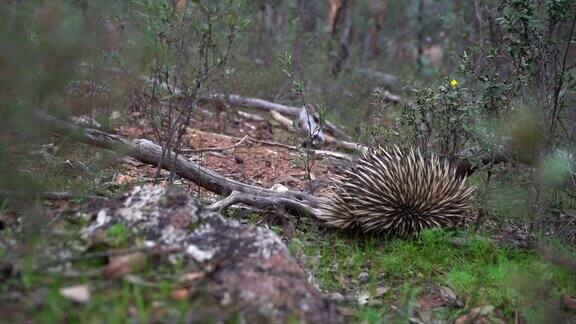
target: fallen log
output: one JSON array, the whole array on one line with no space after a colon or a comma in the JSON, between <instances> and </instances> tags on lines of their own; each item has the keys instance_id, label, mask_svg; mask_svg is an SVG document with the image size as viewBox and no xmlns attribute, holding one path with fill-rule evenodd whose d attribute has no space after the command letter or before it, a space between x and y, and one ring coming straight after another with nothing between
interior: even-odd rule
<instances>
[{"instance_id":1,"label":"fallen log","mask_svg":"<svg viewBox=\"0 0 576 324\"><path fill-rule=\"evenodd\" d=\"M256 197L268 198L270 202L279 203L279 199L291 211L297 213L307 213L313 216L317 214L316 208L324 199L303 192L290 190L283 192L278 192L264 188L250 185L227 178L211 170L205 168L171 151L169 157L164 159L161 167L167 170L174 169L179 176L190 180L199 186L217 194L227 196L236 191ZM45 129L65 137L69 136L77 141L126 155L148 164L158 165L162 159L162 147L146 139L137 139L129 141L119 136L88 128L83 128L63 121L36 109L34 112L34 116L39 125ZM273 203L270 207L274 207Z\"/></svg>"}]
</instances>

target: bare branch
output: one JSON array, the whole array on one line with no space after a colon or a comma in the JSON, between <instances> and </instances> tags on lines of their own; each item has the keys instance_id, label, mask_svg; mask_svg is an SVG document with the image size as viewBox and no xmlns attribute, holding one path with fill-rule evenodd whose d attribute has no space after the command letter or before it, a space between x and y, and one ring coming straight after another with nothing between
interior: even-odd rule
<instances>
[{"instance_id":1,"label":"bare branch","mask_svg":"<svg viewBox=\"0 0 576 324\"><path fill-rule=\"evenodd\" d=\"M306 212L312 215L318 215L318 210L307 205L291 199L279 197L259 197L242 193L237 191L234 191L225 198L206 207L208 210L217 211L225 210L232 205L239 203L242 203L247 205L264 209L272 207L284 206L302 212Z\"/></svg>"}]
</instances>

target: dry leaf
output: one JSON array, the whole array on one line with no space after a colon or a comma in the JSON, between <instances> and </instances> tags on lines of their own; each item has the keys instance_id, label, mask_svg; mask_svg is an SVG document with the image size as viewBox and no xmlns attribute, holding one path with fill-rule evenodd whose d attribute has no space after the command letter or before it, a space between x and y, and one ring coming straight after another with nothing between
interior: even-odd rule
<instances>
[{"instance_id":1,"label":"dry leaf","mask_svg":"<svg viewBox=\"0 0 576 324\"><path fill-rule=\"evenodd\" d=\"M146 255L139 252L130 254L113 257L110 259L110 263L106 266L103 272L104 277L109 278L117 278L127 274L135 270L143 268L146 262Z\"/></svg>"},{"instance_id":2,"label":"dry leaf","mask_svg":"<svg viewBox=\"0 0 576 324\"><path fill-rule=\"evenodd\" d=\"M376 298L381 297L383 295L387 292L388 292L390 288L385 286L381 287L377 287L373 296L371 297Z\"/></svg>"},{"instance_id":3,"label":"dry leaf","mask_svg":"<svg viewBox=\"0 0 576 324\"><path fill-rule=\"evenodd\" d=\"M131 176L128 175L118 174L116 178L116 182L121 185L129 183L135 182L135 178Z\"/></svg>"},{"instance_id":4,"label":"dry leaf","mask_svg":"<svg viewBox=\"0 0 576 324\"><path fill-rule=\"evenodd\" d=\"M481 324L487 323L485 324L492 323L505 323L504 321L494 316L495 309L493 305L483 306L474 308L467 314L462 316L455 321L455 324L478 324L483 323Z\"/></svg>"},{"instance_id":5,"label":"dry leaf","mask_svg":"<svg viewBox=\"0 0 576 324\"><path fill-rule=\"evenodd\" d=\"M61 288L59 291L62 296L77 303L81 303L84 304L89 302L91 297L90 290L88 285L79 285L75 286Z\"/></svg>"},{"instance_id":6,"label":"dry leaf","mask_svg":"<svg viewBox=\"0 0 576 324\"><path fill-rule=\"evenodd\" d=\"M183 275L182 274L181 280L186 283L191 283L203 277L204 276L204 272L190 272L192 273L187 273Z\"/></svg>"},{"instance_id":7,"label":"dry leaf","mask_svg":"<svg viewBox=\"0 0 576 324\"><path fill-rule=\"evenodd\" d=\"M172 291L170 294L171 299L176 300L183 300L187 299L190 295L190 293L189 289L183 288L181 289L177 289Z\"/></svg>"}]
</instances>

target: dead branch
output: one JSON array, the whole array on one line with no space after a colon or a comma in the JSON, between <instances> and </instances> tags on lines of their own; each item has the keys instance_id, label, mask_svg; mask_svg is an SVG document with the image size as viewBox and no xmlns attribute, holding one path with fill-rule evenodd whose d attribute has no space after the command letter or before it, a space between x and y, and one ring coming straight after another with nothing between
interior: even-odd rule
<instances>
[{"instance_id":1,"label":"dead branch","mask_svg":"<svg viewBox=\"0 0 576 324\"><path fill-rule=\"evenodd\" d=\"M251 108L269 111L275 111L282 114L286 115L297 116L300 112L301 108L297 107L293 107L275 103L261 99L257 98L244 97L237 95L233 94L229 95L220 94L216 94L207 99L210 101L221 101L233 106L242 106Z\"/></svg>"},{"instance_id":2,"label":"dead branch","mask_svg":"<svg viewBox=\"0 0 576 324\"><path fill-rule=\"evenodd\" d=\"M365 152L368 148L358 143L350 142L342 140L337 139L329 135L325 134L324 137L325 142L328 143L334 144L339 147L342 148L354 151ZM288 130L294 131L294 124L290 119L275 111L270 111L272 117Z\"/></svg>"},{"instance_id":3,"label":"dead branch","mask_svg":"<svg viewBox=\"0 0 576 324\"><path fill-rule=\"evenodd\" d=\"M347 141L340 140L328 135L325 135L325 141L328 143L332 143L341 148L347 149L348 150L362 152L366 152L369 148L361 144Z\"/></svg>"},{"instance_id":4,"label":"dead branch","mask_svg":"<svg viewBox=\"0 0 576 324\"><path fill-rule=\"evenodd\" d=\"M318 211L305 204L299 202L292 199L288 199L280 197L256 197L252 195L248 195L237 191L234 191L225 198L206 207L208 210L217 211L222 211L237 203L242 203L249 206L265 209L272 207L276 209L281 206L285 206L294 210L303 210L307 211L311 214L316 215Z\"/></svg>"},{"instance_id":5,"label":"dead branch","mask_svg":"<svg viewBox=\"0 0 576 324\"><path fill-rule=\"evenodd\" d=\"M242 111L238 110L237 113L239 116L252 121L261 122L266 120L262 117L258 115L249 113Z\"/></svg>"},{"instance_id":6,"label":"dead branch","mask_svg":"<svg viewBox=\"0 0 576 324\"><path fill-rule=\"evenodd\" d=\"M388 91L384 91L384 92L382 95L384 99L388 102L400 104L403 104L404 102L402 98L400 96L392 94Z\"/></svg>"},{"instance_id":7,"label":"dead branch","mask_svg":"<svg viewBox=\"0 0 576 324\"><path fill-rule=\"evenodd\" d=\"M161 167L168 170L173 169L180 176L190 180L199 186L220 195L230 195L234 190L255 198L254 203L261 201L272 201L261 198L277 198L274 202L279 201L286 204L292 211L297 213L308 212L314 217L314 208L326 200L323 198L319 198L303 192L290 190L283 192L278 192L268 189L243 183L224 177L213 171L205 168L181 156L177 156L174 152L169 152L174 158L164 159ZM88 128L84 128L65 122L47 114L35 108L34 113L36 121L45 129L62 136L69 136L77 141L123 154L152 165L158 165L162 159L162 147L146 139L137 139L129 141L119 136Z\"/></svg>"},{"instance_id":8,"label":"dead branch","mask_svg":"<svg viewBox=\"0 0 576 324\"><path fill-rule=\"evenodd\" d=\"M274 119L278 122L284 127L289 130L294 130L294 125L291 119L288 118L284 116L276 111L270 111L270 113Z\"/></svg>"},{"instance_id":9,"label":"dead branch","mask_svg":"<svg viewBox=\"0 0 576 324\"><path fill-rule=\"evenodd\" d=\"M305 136L308 140L309 143L315 145L324 143L325 139L324 132L322 131L322 127L319 123L314 117L316 114L314 111L313 107L308 107L306 108L302 108L297 118L300 129L304 131Z\"/></svg>"},{"instance_id":10,"label":"dead branch","mask_svg":"<svg viewBox=\"0 0 576 324\"><path fill-rule=\"evenodd\" d=\"M480 163L474 165L469 158L464 158L459 160L455 162L456 171L457 175L461 177L468 176L472 174L476 171L483 165L494 165L506 162L512 161L507 149L500 152L488 153L480 157Z\"/></svg>"},{"instance_id":11,"label":"dead branch","mask_svg":"<svg viewBox=\"0 0 576 324\"><path fill-rule=\"evenodd\" d=\"M261 99L256 98L242 97L234 94L230 95L217 94L207 98L203 98L204 100L211 101L219 101L234 106L241 106L273 112L274 111L281 114L296 117L298 117L303 107L293 107L275 103ZM343 139L348 140L352 139L344 131L332 123L327 121L325 125L335 135Z\"/></svg>"}]
</instances>

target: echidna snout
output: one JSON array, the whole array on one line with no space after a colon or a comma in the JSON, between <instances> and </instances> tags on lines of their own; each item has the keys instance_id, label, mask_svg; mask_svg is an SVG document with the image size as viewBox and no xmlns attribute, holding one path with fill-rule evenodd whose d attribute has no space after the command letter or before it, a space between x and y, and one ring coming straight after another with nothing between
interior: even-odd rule
<instances>
[{"instance_id":1,"label":"echidna snout","mask_svg":"<svg viewBox=\"0 0 576 324\"><path fill-rule=\"evenodd\" d=\"M433 156L426 161L419 151L412 149L404 151L397 147L389 148L379 148L368 151L354 161L342 167L340 174L335 178L333 191L328 203L321 206L319 218L329 225L342 228L358 227L365 232L382 232L387 234L404 236L417 233L425 228L436 227L454 227L466 220L466 212L470 206L474 189L465 185L465 178L457 178L455 168Z\"/></svg>"}]
</instances>

